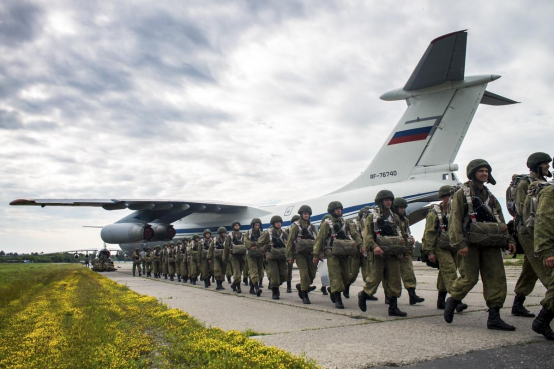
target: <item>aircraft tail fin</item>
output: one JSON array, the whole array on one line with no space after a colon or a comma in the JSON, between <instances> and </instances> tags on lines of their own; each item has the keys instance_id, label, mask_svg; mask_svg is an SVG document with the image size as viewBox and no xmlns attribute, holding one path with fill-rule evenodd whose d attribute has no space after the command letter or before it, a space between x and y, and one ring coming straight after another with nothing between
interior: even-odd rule
<instances>
[{"instance_id":1,"label":"aircraft tail fin","mask_svg":"<svg viewBox=\"0 0 554 370\"><path fill-rule=\"evenodd\" d=\"M458 168L453 163L479 104L501 105L512 104L517 102L486 91L487 84L501 76L488 75L464 77L467 32L459 31L438 38L432 41L406 84L403 88L390 91L380 97L384 100L406 100L408 106L405 112L376 155L365 171L350 183L339 189L334 193L387 183L405 181L414 173L431 172L434 167L438 170L454 171Z\"/></svg>"}]
</instances>

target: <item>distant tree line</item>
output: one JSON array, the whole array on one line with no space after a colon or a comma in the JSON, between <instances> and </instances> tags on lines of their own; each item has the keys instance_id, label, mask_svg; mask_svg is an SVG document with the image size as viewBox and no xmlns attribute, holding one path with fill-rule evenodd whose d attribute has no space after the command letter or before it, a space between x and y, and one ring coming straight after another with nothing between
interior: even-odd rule
<instances>
[{"instance_id":1,"label":"distant tree line","mask_svg":"<svg viewBox=\"0 0 554 370\"><path fill-rule=\"evenodd\" d=\"M86 259L85 254L79 253L78 258L75 258L75 254L71 253L59 253L42 255L37 252L35 252L28 254L19 254L16 252L5 253L4 251L0 251L0 263L22 263L25 261L30 261L34 263L81 263ZM115 252L112 256L112 260L125 261L124 253L119 253L119 257L115 257ZM89 254L90 262L95 258L95 254Z\"/></svg>"}]
</instances>

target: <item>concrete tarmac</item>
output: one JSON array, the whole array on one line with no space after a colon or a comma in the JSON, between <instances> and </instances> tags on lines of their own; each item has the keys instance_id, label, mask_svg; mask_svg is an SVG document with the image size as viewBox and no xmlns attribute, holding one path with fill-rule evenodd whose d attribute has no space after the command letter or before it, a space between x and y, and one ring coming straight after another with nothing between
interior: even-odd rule
<instances>
[{"instance_id":1,"label":"concrete tarmac","mask_svg":"<svg viewBox=\"0 0 554 370\"><path fill-rule=\"evenodd\" d=\"M510 367L511 360L492 360L501 347L516 346L523 353L526 347L538 342L554 354L554 344L531 330L532 319L511 316L510 311L514 296L513 290L521 269L520 267L506 266L508 285L508 297L501 315L504 320L518 329L513 332L499 332L486 329L487 308L483 298L481 281L463 301L470 306L463 314L456 314L452 324L445 323L442 310L436 309L436 281L437 271L420 262L413 262L418 282L417 293L427 301L410 307L406 289L399 300L399 308L409 314L406 318L389 318L382 288L377 291L378 302L368 301L368 310L364 313L357 307L357 294L363 286L360 274L357 282L350 288L351 299L343 299L345 310L335 309L334 304L318 289L310 294L311 305L304 305L298 296L294 285L299 282L298 269L293 270L293 293L287 295L285 283L281 287L281 300L271 300L271 291L267 289L267 278L261 298L248 294L248 287L242 286L243 294L233 293L229 284L224 283L225 291L215 291L215 284L206 290L203 283L193 285L158 279L133 277L131 271L132 263L117 263L117 272L101 273L119 283L127 286L138 293L155 297L172 308L182 309L207 325L229 330L252 331L260 334L253 337L267 344L316 359L319 365L328 368L411 367L463 368L471 366L466 353L481 353L491 361L476 361L477 365L484 368L503 367ZM526 300L525 306L534 313L538 313L545 289L539 281L533 292ZM518 358L513 359L514 367L553 368L552 356L531 356L536 366L524 366ZM316 277L315 285L320 288L320 279Z\"/></svg>"}]
</instances>

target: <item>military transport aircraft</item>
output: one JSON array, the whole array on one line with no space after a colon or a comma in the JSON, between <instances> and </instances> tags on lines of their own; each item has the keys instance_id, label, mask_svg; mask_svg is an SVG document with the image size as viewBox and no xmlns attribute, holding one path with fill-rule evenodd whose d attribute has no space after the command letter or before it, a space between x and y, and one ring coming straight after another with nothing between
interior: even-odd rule
<instances>
[{"instance_id":1,"label":"military transport aircraft","mask_svg":"<svg viewBox=\"0 0 554 370\"><path fill-rule=\"evenodd\" d=\"M385 93L380 98L385 101L406 100L407 109L385 141L372 162L356 179L331 193L311 199L271 206L253 206L215 201L183 200L127 199L20 199L12 201L10 205L102 207L107 210L129 209L135 211L117 222L102 228L101 237L105 243L118 244L129 256L138 247L151 246L174 238L200 234L207 228L215 232L220 225L229 228L233 220L240 220L243 230L249 229L252 217L259 217L266 228L272 215L280 215L284 218L283 226L289 225L292 216L302 204L311 205L313 212L312 221L317 225L326 213L328 202L337 200L343 203L345 218L353 218L361 208L374 204L374 197L379 190L389 189L397 196L403 196L410 204L408 211L411 224L416 223L425 217L430 202L438 200L438 187L447 184L455 185L459 183L455 173L459 166L453 163L479 104L498 105L512 104L517 102L486 91L487 84L501 77L496 75L465 76L465 64L467 32L463 30L438 37L431 42L406 84L402 87Z\"/></svg>"}]
</instances>

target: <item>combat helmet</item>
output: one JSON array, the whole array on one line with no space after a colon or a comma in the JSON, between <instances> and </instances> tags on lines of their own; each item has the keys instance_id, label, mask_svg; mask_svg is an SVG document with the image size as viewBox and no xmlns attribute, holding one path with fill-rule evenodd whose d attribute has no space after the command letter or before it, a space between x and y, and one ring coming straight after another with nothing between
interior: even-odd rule
<instances>
[{"instance_id":1,"label":"combat helmet","mask_svg":"<svg viewBox=\"0 0 554 370\"><path fill-rule=\"evenodd\" d=\"M473 180L473 179L475 172L481 168L486 167L489 171L488 183L494 185L497 183L492 175L492 168L488 162L486 160L482 159L474 159L468 163L466 170L466 174L468 178L468 179Z\"/></svg>"},{"instance_id":2,"label":"combat helmet","mask_svg":"<svg viewBox=\"0 0 554 370\"><path fill-rule=\"evenodd\" d=\"M378 192L375 198L375 203L380 207L382 207L382 201L386 199L390 199L394 201L395 198L393 193L389 190L382 190Z\"/></svg>"},{"instance_id":3,"label":"combat helmet","mask_svg":"<svg viewBox=\"0 0 554 370\"><path fill-rule=\"evenodd\" d=\"M322 221L323 222L328 219L330 219L333 217L329 214L327 214L323 216Z\"/></svg>"},{"instance_id":4,"label":"combat helmet","mask_svg":"<svg viewBox=\"0 0 554 370\"><path fill-rule=\"evenodd\" d=\"M237 225L241 226L241 224L238 220L234 220L231 225L231 228L234 228L234 225L239 224Z\"/></svg>"},{"instance_id":5,"label":"combat helmet","mask_svg":"<svg viewBox=\"0 0 554 370\"><path fill-rule=\"evenodd\" d=\"M452 187L449 185L444 185L439 188L438 193L439 198L443 198L444 196L448 196L452 195Z\"/></svg>"},{"instance_id":6,"label":"combat helmet","mask_svg":"<svg viewBox=\"0 0 554 370\"><path fill-rule=\"evenodd\" d=\"M396 197L393 202L393 206L399 208L397 207L402 207L406 208L408 207L408 203L407 202L404 198L400 197Z\"/></svg>"},{"instance_id":7,"label":"combat helmet","mask_svg":"<svg viewBox=\"0 0 554 370\"><path fill-rule=\"evenodd\" d=\"M175 246L175 244L173 240L169 242L169 246Z\"/></svg>"},{"instance_id":8,"label":"combat helmet","mask_svg":"<svg viewBox=\"0 0 554 370\"><path fill-rule=\"evenodd\" d=\"M310 206L306 205L303 205L299 208L298 213L300 215L304 212L308 212L311 217L312 213L312 210Z\"/></svg>"},{"instance_id":9,"label":"combat helmet","mask_svg":"<svg viewBox=\"0 0 554 370\"><path fill-rule=\"evenodd\" d=\"M330 216L333 214L335 209L338 208L343 209L343 206L341 202L337 201L333 201L329 203L327 210Z\"/></svg>"},{"instance_id":10,"label":"combat helmet","mask_svg":"<svg viewBox=\"0 0 554 370\"><path fill-rule=\"evenodd\" d=\"M250 225L253 226L254 226L255 223L259 223L261 227L262 223L261 220L258 218L253 218L251 221Z\"/></svg>"},{"instance_id":11,"label":"combat helmet","mask_svg":"<svg viewBox=\"0 0 554 370\"><path fill-rule=\"evenodd\" d=\"M280 222L282 223L283 221L281 217L282 216L277 215L273 215L270 221L270 223L273 227L274 226L276 222Z\"/></svg>"},{"instance_id":12,"label":"combat helmet","mask_svg":"<svg viewBox=\"0 0 554 370\"><path fill-rule=\"evenodd\" d=\"M291 219L291 224L299 220L300 220L300 215L294 215Z\"/></svg>"},{"instance_id":13,"label":"combat helmet","mask_svg":"<svg viewBox=\"0 0 554 370\"><path fill-rule=\"evenodd\" d=\"M195 240L200 238L201 237L197 234L195 234L192 236L192 240Z\"/></svg>"},{"instance_id":14,"label":"combat helmet","mask_svg":"<svg viewBox=\"0 0 554 370\"><path fill-rule=\"evenodd\" d=\"M160 250L161 248L161 246L160 245L156 245L154 249Z\"/></svg>"},{"instance_id":15,"label":"combat helmet","mask_svg":"<svg viewBox=\"0 0 554 370\"><path fill-rule=\"evenodd\" d=\"M553 160L552 159L547 153L541 152L537 152L530 155L527 160L527 167L532 171L541 175L542 175L539 170L538 167L540 164L545 162L549 163ZM547 177L552 177L552 172L548 171Z\"/></svg>"},{"instance_id":16,"label":"combat helmet","mask_svg":"<svg viewBox=\"0 0 554 370\"><path fill-rule=\"evenodd\" d=\"M182 240L178 240L176 243L176 245L182 245L183 244Z\"/></svg>"},{"instance_id":17,"label":"combat helmet","mask_svg":"<svg viewBox=\"0 0 554 370\"><path fill-rule=\"evenodd\" d=\"M220 227L217 229L217 233L220 234L228 232L226 231L228 230L224 227Z\"/></svg>"},{"instance_id":18,"label":"combat helmet","mask_svg":"<svg viewBox=\"0 0 554 370\"><path fill-rule=\"evenodd\" d=\"M203 233L204 237L208 232L211 236L211 230L209 229L205 229Z\"/></svg>"}]
</instances>

